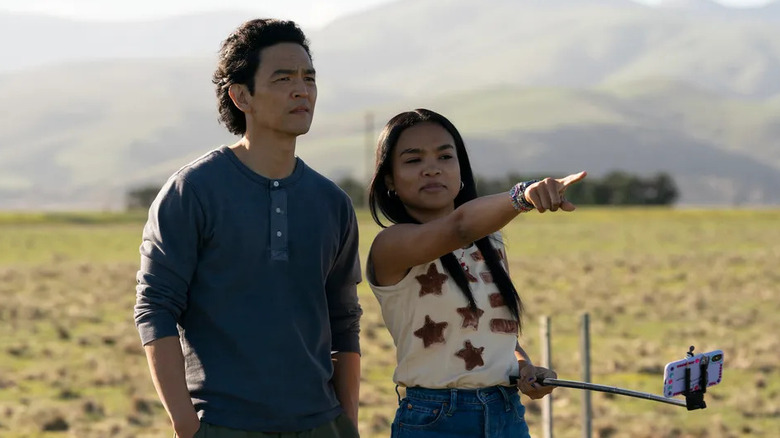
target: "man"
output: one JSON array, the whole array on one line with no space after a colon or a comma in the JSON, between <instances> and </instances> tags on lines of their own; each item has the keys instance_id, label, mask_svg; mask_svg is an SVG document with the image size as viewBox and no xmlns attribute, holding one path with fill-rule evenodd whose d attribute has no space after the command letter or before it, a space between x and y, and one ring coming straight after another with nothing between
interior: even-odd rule
<instances>
[{"instance_id":1,"label":"man","mask_svg":"<svg viewBox=\"0 0 780 438\"><path fill-rule=\"evenodd\" d=\"M356 217L347 194L295 156L296 137L309 131L317 95L315 75L306 37L294 22L258 19L243 24L223 42L215 78L220 119L232 133L243 136L236 144L218 148L179 170L167 182L151 207L142 242L135 319L145 349L155 387L179 437L264 437L268 432L285 436L356 437L360 366L358 332L361 312L355 286L361 280Z\"/></svg>"}]
</instances>

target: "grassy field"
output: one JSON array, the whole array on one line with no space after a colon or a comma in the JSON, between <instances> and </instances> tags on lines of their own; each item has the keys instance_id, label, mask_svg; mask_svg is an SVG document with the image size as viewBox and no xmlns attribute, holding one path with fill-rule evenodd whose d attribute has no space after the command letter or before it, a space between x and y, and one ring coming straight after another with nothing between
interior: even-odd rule
<instances>
[{"instance_id":1,"label":"grassy field","mask_svg":"<svg viewBox=\"0 0 780 438\"><path fill-rule=\"evenodd\" d=\"M719 348L726 352L724 382L707 393L708 409L690 412L673 406L597 393L593 395L595 437L775 437L780 425L780 211L619 210L583 208L574 214L527 214L505 229L512 274L527 308L525 331L521 341L534 358L539 359L539 316L552 317L553 364L562 379L580 379L578 325L583 311L591 314L592 381L660 394L662 369L667 362L682 358L690 344L702 351ZM143 215L26 215L0 214L0 436L7 438L36 437L170 437L168 420L155 394L131 316ZM365 314L362 325L363 361L360 426L364 438L388 436L396 399L391 377L395 358L393 345L367 285L361 284L360 292ZM580 437L580 391L561 388L554 392L555 437ZM540 403L525 400L533 436L541 437ZM376 229L367 214L360 211L363 258Z\"/></svg>"}]
</instances>

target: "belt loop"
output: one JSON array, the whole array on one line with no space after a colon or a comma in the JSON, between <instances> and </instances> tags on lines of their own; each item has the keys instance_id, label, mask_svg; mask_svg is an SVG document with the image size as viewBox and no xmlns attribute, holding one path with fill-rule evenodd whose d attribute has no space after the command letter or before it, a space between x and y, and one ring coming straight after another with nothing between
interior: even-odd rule
<instances>
[{"instance_id":1,"label":"belt loop","mask_svg":"<svg viewBox=\"0 0 780 438\"><path fill-rule=\"evenodd\" d=\"M448 411L446 415L451 416L455 413L456 409L457 402L458 396L458 390L454 388L450 389L450 406Z\"/></svg>"},{"instance_id":2,"label":"belt loop","mask_svg":"<svg viewBox=\"0 0 780 438\"><path fill-rule=\"evenodd\" d=\"M505 412L509 412L511 408L511 403L509 395L507 391L507 389L500 385L497 386L504 400L505 408Z\"/></svg>"},{"instance_id":3,"label":"belt loop","mask_svg":"<svg viewBox=\"0 0 780 438\"><path fill-rule=\"evenodd\" d=\"M398 388L399 387L396 383L395 387L395 391L397 395L398 404L400 405L401 401L401 397Z\"/></svg>"}]
</instances>

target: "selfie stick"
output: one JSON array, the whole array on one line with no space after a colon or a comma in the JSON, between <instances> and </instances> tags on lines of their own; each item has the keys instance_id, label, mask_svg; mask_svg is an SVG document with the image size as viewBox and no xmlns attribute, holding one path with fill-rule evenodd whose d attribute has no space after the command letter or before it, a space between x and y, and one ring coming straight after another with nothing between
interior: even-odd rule
<instances>
[{"instance_id":1,"label":"selfie stick","mask_svg":"<svg viewBox=\"0 0 780 438\"><path fill-rule=\"evenodd\" d=\"M654 401L680 406L687 406L686 402L678 399L667 398L662 396L610 386L596 384L584 382L546 378L536 381L545 386L554 386L596 391L617 394Z\"/></svg>"},{"instance_id":2,"label":"selfie stick","mask_svg":"<svg viewBox=\"0 0 780 438\"><path fill-rule=\"evenodd\" d=\"M610 393L644 399L679 406L685 407L689 410L703 409L707 407L703 399L706 389L708 380L707 371L708 362L706 355L699 365L701 373L700 373L698 389L694 390L687 389L683 394L685 395L685 401L637 391L586 382L546 378L537 379L537 383L546 386L556 386ZM685 369L685 388L690 388L690 366ZM511 384L516 384L518 378L513 375L510 379ZM692 357L693 346L686 355Z\"/></svg>"}]
</instances>

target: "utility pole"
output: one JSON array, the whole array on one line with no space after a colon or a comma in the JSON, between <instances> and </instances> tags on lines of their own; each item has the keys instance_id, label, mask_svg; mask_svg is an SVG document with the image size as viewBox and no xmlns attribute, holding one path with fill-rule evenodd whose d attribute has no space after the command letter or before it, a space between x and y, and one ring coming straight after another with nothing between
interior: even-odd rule
<instances>
[{"instance_id":1,"label":"utility pole","mask_svg":"<svg viewBox=\"0 0 780 438\"><path fill-rule=\"evenodd\" d=\"M369 193L368 189L373 173L375 140L374 136L374 113L368 110L365 114L364 124L365 130L365 138L364 179L365 181L363 195L363 204L365 208L368 208Z\"/></svg>"}]
</instances>

